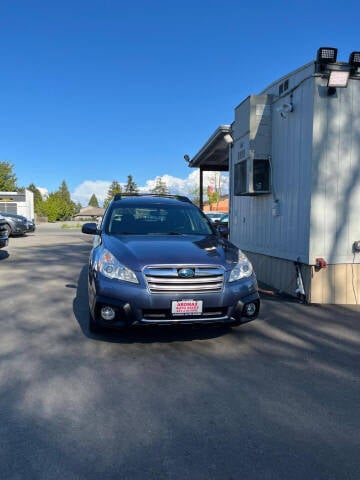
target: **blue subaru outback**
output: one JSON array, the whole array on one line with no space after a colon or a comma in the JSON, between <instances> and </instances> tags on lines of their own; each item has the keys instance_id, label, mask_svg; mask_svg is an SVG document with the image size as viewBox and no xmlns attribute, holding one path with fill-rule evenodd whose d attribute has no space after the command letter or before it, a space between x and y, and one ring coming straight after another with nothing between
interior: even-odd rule
<instances>
[{"instance_id":1,"label":"blue subaru outback","mask_svg":"<svg viewBox=\"0 0 360 480\"><path fill-rule=\"evenodd\" d=\"M256 278L252 265L243 252L219 234L203 212L187 198L182 196L166 196L146 194L122 195L118 194L109 205L100 224L85 223L82 228L83 233L95 235L89 261L88 278L89 306L89 329L94 332L106 327L116 328L148 324L200 324L221 323L235 326L255 319L258 315L260 303Z\"/></svg>"}]
</instances>

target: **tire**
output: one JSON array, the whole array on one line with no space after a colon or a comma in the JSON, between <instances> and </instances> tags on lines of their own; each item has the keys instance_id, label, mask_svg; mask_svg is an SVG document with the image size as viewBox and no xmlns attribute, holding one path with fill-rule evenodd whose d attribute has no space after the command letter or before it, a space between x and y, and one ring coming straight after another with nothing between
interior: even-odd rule
<instances>
[{"instance_id":1,"label":"tire","mask_svg":"<svg viewBox=\"0 0 360 480\"><path fill-rule=\"evenodd\" d=\"M7 223L5 226L6 232L8 237L10 237L10 236L12 232L11 228Z\"/></svg>"}]
</instances>

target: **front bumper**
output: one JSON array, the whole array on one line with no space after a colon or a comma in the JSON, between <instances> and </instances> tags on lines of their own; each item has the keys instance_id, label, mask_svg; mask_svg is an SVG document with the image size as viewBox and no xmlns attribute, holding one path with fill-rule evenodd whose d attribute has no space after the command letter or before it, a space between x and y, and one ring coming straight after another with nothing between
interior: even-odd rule
<instances>
[{"instance_id":1,"label":"front bumper","mask_svg":"<svg viewBox=\"0 0 360 480\"><path fill-rule=\"evenodd\" d=\"M19 226L18 224L14 226L11 233L13 235L23 235L27 233L27 226L25 225L20 224Z\"/></svg>"},{"instance_id":2,"label":"front bumper","mask_svg":"<svg viewBox=\"0 0 360 480\"><path fill-rule=\"evenodd\" d=\"M203 293L199 294L193 293L176 294L172 293L151 294L144 286L137 284L130 284L107 279L102 276L98 279L89 276L89 303L91 315L99 325L111 327L124 327L132 325L151 324L169 325L188 324L224 324L245 323L255 319L258 315L260 303L257 287L256 276L251 277L229 284L228 282L222 292L216 293ZM202 300L203 308L201 315L194 315L174 316L171 312L171 302L178 300ZM106 306L111 307L115 313L115 318L111 320L104 320L101 316L101 309ZM244 307L250 303L255 303L255 312L251 315L247 314Z\"/></svg>"}]
</instances>

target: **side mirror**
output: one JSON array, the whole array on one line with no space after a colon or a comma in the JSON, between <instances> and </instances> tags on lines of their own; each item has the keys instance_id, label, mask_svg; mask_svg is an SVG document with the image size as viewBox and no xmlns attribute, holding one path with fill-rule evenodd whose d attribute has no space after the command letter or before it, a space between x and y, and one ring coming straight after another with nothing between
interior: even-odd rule
<instances>
[{"instance_id":1,"label":"side mirror","mask_svg":"<svg viewBox=\"0 0 360 480\"><path fill-rule=\"evenodd\" d=\"M94 235L98 235L101 231L97 228L97 224L95 223L84 223L82 227L82 233Z\"/></svg>"},{"instance_id":2,"label":"side mirror","mask_svg":"<svg viewBox=\"0 0 360 480\"><path fill-rule=\"evenodd\" d=\"M224 225L218 225L217 228L217 230L221 237L227 238L229 234L229 228Z\"/></svg>"}]
</instances>

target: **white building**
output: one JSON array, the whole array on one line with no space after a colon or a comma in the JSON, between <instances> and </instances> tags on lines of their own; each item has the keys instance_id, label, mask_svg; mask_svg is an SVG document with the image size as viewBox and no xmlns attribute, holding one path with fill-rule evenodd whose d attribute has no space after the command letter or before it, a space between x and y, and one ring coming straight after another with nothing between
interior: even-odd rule
<instances>
[{"instance_id":1,"label":"white building","mask_svg":"<svg viewBox=\"0 0 360 480\"><path fill-rule=\"evenodd\" d=\"M18 214L24 216L29 219L33 220L35 218L34 207L34 195L32 191L25 189L24 191L16 192L0 192L0 211Z\"/></svg>"},{"instance_id":2,"label":"white building","mask_svg":"<svg viewBox=\"0 0 360 480\"><path fill-rule=\"evenodd\" d=\"M204 170L228 167L230 175L230 239L247 253L253 263L259 280L283 292L304 296L308 302L316 303L359 304L360 298L360 52L353 52L347 63L336 61L336 49L319 49L317 59L276 81L258 95L251 95L235 108L235 119L230 127L224 126L216 132L190 162L190 166ZM233 141L224 149L225 135L230 135Z\"/></svg>"}]
</instances>

